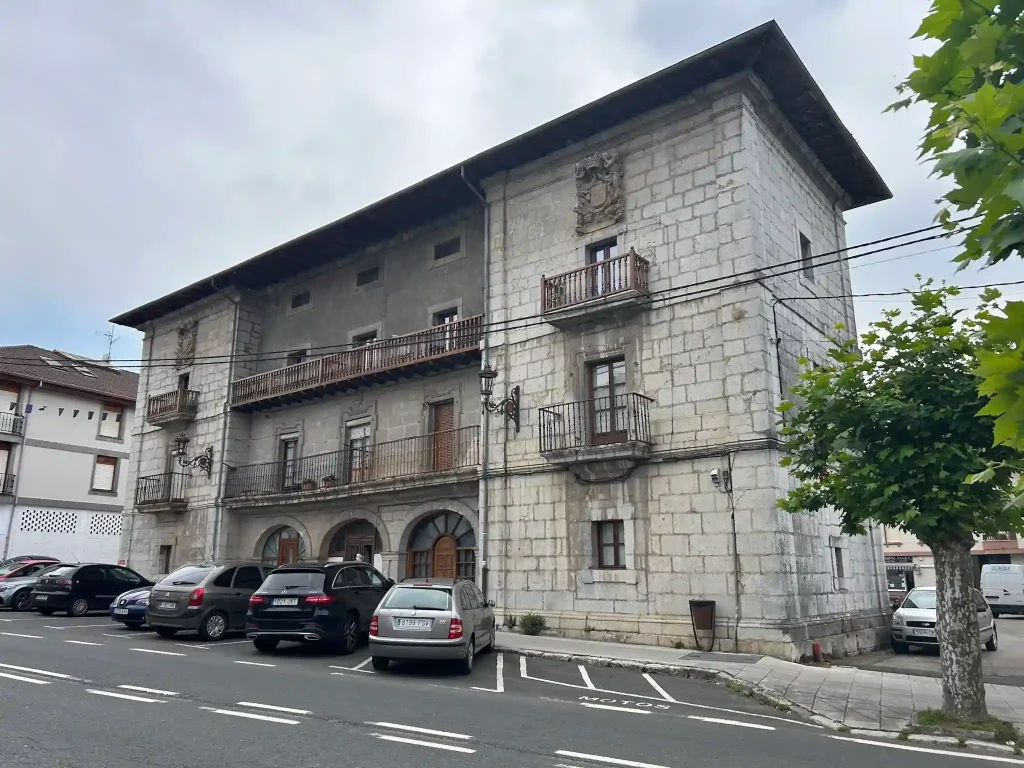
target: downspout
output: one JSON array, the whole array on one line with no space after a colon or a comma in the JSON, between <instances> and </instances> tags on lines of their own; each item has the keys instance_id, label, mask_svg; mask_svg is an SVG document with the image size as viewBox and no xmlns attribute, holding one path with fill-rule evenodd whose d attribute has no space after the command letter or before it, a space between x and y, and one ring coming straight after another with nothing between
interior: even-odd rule
<instances>
[{"instance_id":1,"label":"downspout","mask_svg":"<svg viewBox=\"0 0 1024 768\"><path fill-rule=\"evenodd\" d=\"M218 464L214 510L214 525L210 553L211 559L217 559L223 509L225 470L226 464L224 460L227 434L231 412L230 406L231 398L231 391L234 379L237 344L237 332L241 299L235 299L225 293L215 285L215 281L211 278L210 285L234 305L230 342L229 367L226 394L223 407L223 426L221 432L219 450L217 454Z\"/></svg>"},{"instance_id":2,"label":"downspout","mask_svg":"<svg viewBox=\"0 0 1024 768\"><path fill-rule=\"evenodd\" d=\"M733 553L735 609L735 618L733 630L734 651L739 651L739 644L738 631L742 616L741 587L741 566L739 554L733 479L734 475L734 455L731 450L726 456L729 475L726 486L731 522L731 532Z\"/></svg>"},{"instance_id":3,"label":"downspout","mask_svg":"<svg viewBox=\"0 0 1024 768\"><path fill-rule=\"evenodd\" d=\"M480 557L479 576L480 588L486 598L487 594L488 554L488 478L489 456L489 411L482 409L481 440L481 470L478 497L480 540ZM484 212L484 286L483 309L484 325L481 342L481 368L487 367L489 362L489 336L487 325L490 319L490 258L491 254L490 221L490 206L483 194L466 178L464 166L460 168L461 178L470 190L481 202Z\"/></svg>"},{"instance_id":4,"label":"downspout","mask_svg":"<svg viewBox=\"0 0 1024 768\"><path fill-rule=\"evenodd\" d=\"M155 344L156 329L154 324L150 322L150 333L149 348L147 353L145 375L145 385L141 389L148 399L141 406L141 425L138 437L139 441L136 453L136 460L135 477L137 490L142 460L142 445L145 435L146 412L148 408L148 400L151 377L153 348ZM134 497L125 501L131 503L132 512L130 516L128 546L125 556L125 565L131 567L131 555L133 540L134 524L137 513ZM137 410L140 406L137 398ZM137 419L140 414L136 413Z\"/></svg>"},{"instance_id":5,"label":"downspout","mask_svg":"<svg viewBox=\"0 0 1024 768\"><path fill-rule=\"evenodd\" d=\"M15 476L15 488L12 500L12 504L7 526L3 557L7 558L10 548L10 540L12 532L14 516L18 501L22 466L26 447L25 442L28 436L29 412L31 411L32 393L44 387L41 380L38 385L29 391L25 407L25 419Z\"/></svg>"}]
</instances>

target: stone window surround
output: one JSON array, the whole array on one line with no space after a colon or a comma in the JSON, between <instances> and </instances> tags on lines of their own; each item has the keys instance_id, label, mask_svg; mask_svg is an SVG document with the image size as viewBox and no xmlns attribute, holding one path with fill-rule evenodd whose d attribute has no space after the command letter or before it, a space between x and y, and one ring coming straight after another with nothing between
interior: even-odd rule
<instances>
[{"instance_id":1,"label":"stone window surround","mask_svg":"<svg viewBox=\"0 0 1024 768\"><path fill-rule=\"evenodd\" d=\"M453 405L453 429L459 429L462 425L462 384L454 382L440 385L431 385L425 389L424 395L421 424L421 435L427 435L432 433L431 415L432 411L431 406L437 404L451 401Z\"/></svg>"},{"instance_id":2,"label":"stone window surround","mask_svg":"<svg viewBox=\"0 0 1024 768\"><path fill-rule=\"evenodd\" d=\"M453 299L429 306L427 309L427 319L424 328L434 327L434 319L436 314L443 311L454 308L457 312L459 320L464 319L464 301L462 297L458 297Z\"/></svg>"},{"instance_id":3,"label":"stone window surround","mask_svg":"<svg viewBox=\"0 0 1024 768\"><path fill-rule=\"evenodd\" d=\"M296 459L302 458L303 454L303 422L299 421L286 424L276 425L274 434L275 444L273 461L278 462L284 462L283 451L283 443L287 440L296 439Z\"/></svg>"},{"instance_id":4,"label":"stone window surround","mask_svg":"<svg viewBox=\"0 0 1024 768\"><path fill-rule=\"evenodd\" d=\"M311 340L307 340L291 346L288 351L282 367L287 367L289 364L287 358L287 356L300 351L306 352L303 362L307 361L313 357L312 350L313 345Z\"/></svg>"},{"instance_id":5,"label":"stone window surround","mask_svg":"<svg viewBox=\"0 0 1024 768\"><path fill-rule=\"evenodd\" d=\"M153 552L151 562L154 563L154 575L165 575L175 571L174 560L174 555L175 543L174 539L159 539L153 543ZM163 572L158 572L158 568L160 564L160 550L165 546L170 548L169 569Z\"/></svg>"},{"instance_id":6,"label":"stone window surround","mask_svg":"<svg viewBox=\"0 0 1024 768\"><path fill-rule=\"evenodd\" d=\"M376 332L376 341L380 341L384 339L383 328L383 320L378 322L349 330L348 339L349 349L354 349L355 339L360 336L372 332Z\"/></svg>"},{"instance_id":7,"label":"stone window surround","mask_svg":"<svg viewBox=\"0 0 1024 768\"><path fill-rule=\"evenodd\" d=\"M312 310L315 305L315 292L313 282L309 282L304 284L298 284L290 286L286 289L286 316L291 316ZM295 308L292 307L292 301L293 297L308 290L311 298L307 303Z\"/></svg>"},{"instance_id":8,"label":"stone window surround","mask_svg":"<svg viewBox=\"0 0 1024 768\"><path fill-rule=\"evenodd\" d=\"M575 382L569 381L574 400L581 401L590 399L590 368L593 364L624 357L626 365L626 392L640 391L637 385L637 377L633 372L637 365L635 340L620 340L618 345L603 347L584 342L584 349L575 352L573 364L570 373L570 379L575 378Z\"/></svg>"},{"instance_id":9,"label":"stone window surround","mask_svg":"<svg viewBox=\"0 0 1024 768\"><path fill-rule=\"evenodd\" d=\"M351 280L352 282L352 294L355 295L381 288L384 284L385 276L385 267L386 261L384 253L381 252L359 258L352 266ZM378 269L378 274L377 279L364 285L357 285L357 276L364 271L375 267Z\"/></svg>"},{"instance_id":10,"label":"stone window surround","mask_svg":"<svg viewBox=\"0 0 1024 768\"><path fill-rule=\"evenodd\" d=\"M588 551L583 553L592 567L577 570L579 578L584 584L599 583L618 583L634 585L638 583L638 574L635 561L635 512L632 504L620 504L612 499L589 505L584 517L574 524L586 526L586 535L582 539L588 542ZM625 546L625 568L607 569L596 568L597 559L596 544L593 533L594 522L622 520Z\"/></svg>"},{"instance_id":11,"label":"stone window surround","mask_svg":"<svg viewBox=\"0 0 1024 768\"><path fill-rule=\"evenodd\" d=\"M848 547L843 537L830 535L829 538L829 559L832 578L833 591L838 592L845 592L849 590L851 581L851 574L846 572L849 566ZM838 549L844 565L844 573L840 576L838 573L837 560L836 555Z\"/></svg>"},{"instance_id":12,"label":"stone window surround","mask_svg":"<svg viewBox=\"0 0 1024 768\"><path fill-rule=\"evenodd\" d=\"M466 222L464 221L455 224L440 228L434 231L428 239L428 244L425 249L425 257L428 261L428 267L432 269L447 266L452 263L466 258L468 249L467 232L468 228ZM434 260L434 246L457 237L460 239L460 249L458 253L439 260Z\"/></svg>"},{"instance_id":13,"label":"stone window surround","mask_svg":"<svg viewBox=\"0 0 1024 768\"><path fill-rule=\"evenodd\" d=\"M349 446L349 431L354 428L365 426L369 427L368 434L369 446L375 445L376 419L374 413L366 413L342 420L342 426L341 445L343 450L347 450Z\"/></svg>"}]
</instances>

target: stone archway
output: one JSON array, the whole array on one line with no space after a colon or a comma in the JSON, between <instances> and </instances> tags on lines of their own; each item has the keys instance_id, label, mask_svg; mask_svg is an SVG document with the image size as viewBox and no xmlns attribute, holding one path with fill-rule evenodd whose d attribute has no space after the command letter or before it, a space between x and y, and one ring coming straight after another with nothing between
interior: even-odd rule
<instances>
[{"instance_id":1,"label":"stone archway","mask_svg":"<svg viewBox=\"0 0 1024 768\"><path fill-rule=\"evenodd\" d=\"M304 536L297 528L286 524L278 524L268 529L259 537L254 557L267 565L276 567L285 564L307 560L309 549L307 544L308 534Z\"/></svg>"},{"instance_id":2,"label":"stone archway","mask_svg":"<svg viewBox=\"0 0 1024 768\"><path fill-rule=\"evenodd\" d=\"M372 564L374 555L383 552L383 545L381 535L377 529L370 521L363 519L356 519L341 525L329 538L327 545L328 557L342 557L347 560L356 560L361 558L364 562Z\"/></svg>"},{"instance_id":3,"label":"stone archway","mask_svg":"<svg viewBox=\"0 0 1024 768\"><path fill-rule=\"evenodd\" d=\"M458 578L475 579L477 542L476 532L472 521L458 512L441 509L420 518L410 530L406 539L405 561L407 578Z\"/></svg>"},{"instance_id":4,"label":"stone archway","mask_svg":"<svg viewBox=\"0 0 1024 768\"><path fill-rule=\"evenodd\" d=\"M373 528L372 532L368 529L361 532L355 530L351 532L368 538L373 535L373 554L381 554L392 551L391 534L380 515L374 513L361 508L355 508L337 514L335 521L323 536L318 549L318 556L322 561L332 557L345 556L346 545L340 540L342 533L358 523Z\"/></svg>"}]
</instances>

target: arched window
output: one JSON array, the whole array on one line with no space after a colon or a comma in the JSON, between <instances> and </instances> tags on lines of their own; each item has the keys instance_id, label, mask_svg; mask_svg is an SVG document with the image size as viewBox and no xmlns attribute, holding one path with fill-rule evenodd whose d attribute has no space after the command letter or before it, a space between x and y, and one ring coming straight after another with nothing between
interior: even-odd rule
<instances>
[{"instance_id":1,"label":"arched window","mask_svg":"<svg viewBox=\"0 0 1024 768\"><path fill-rule=\"evenodd\" d=\"M470 522L460 514L453 512L441 512L420 522L410 535L407 554L407 578L476 578L476 538Z\"/></svg>"},{"instance_id":2,"label":"arched window","mask_svg":"<svg viewBox=\"0 0 1024 768\"><path fill-rule=\"evenodd\" d=\"M300 534L294 528L283 526L273 532L267 539L263 547L261 560L264 564L276 566L299 561L306 559L306 552L305 543Z\"/></svg>"},{"instance_id":3,"label":"arched window","mask_svg":"<svg viewBox=\"0 0 1024 768\"><path fill-rule=\"evenodd\" d=\"M355 560L357 554L361 554L366 562L372 564L374 554L380 552L382 548L381 539L374 525L366 520L355 520L341 527L331 540L328 553L330 557L343 557L347 560Z\"/></svg>"}]
</instances>

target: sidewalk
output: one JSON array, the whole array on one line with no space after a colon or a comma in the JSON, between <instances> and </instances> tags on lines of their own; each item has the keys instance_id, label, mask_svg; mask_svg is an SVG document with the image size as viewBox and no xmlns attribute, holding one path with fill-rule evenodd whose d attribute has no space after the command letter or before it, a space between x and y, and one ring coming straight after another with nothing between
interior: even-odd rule
<instances>
[{"instance_id":1,"label":"sidewalk","mask_svg":"<svg viewBox=\"0 0 1024 768\"><path fill-rule=\"evenodd\" d=\"M808 714L819 716L852 729L899 731L908 725L917 711L941 707L940 681L936 678L842 667L815 667L762 656L717 652L705 653L691 650L571 639L547 636L528 636L498 631L495 644L501 651L606 666L617 666L655 672L735 678ZM1024 686L986 684L988 709L991 715L1024 726Z\"/></svg>"}]
</instances>

